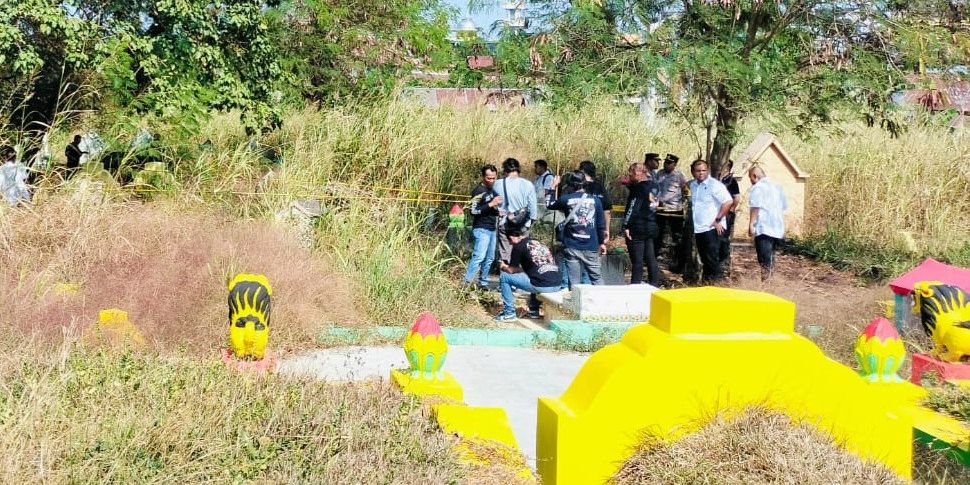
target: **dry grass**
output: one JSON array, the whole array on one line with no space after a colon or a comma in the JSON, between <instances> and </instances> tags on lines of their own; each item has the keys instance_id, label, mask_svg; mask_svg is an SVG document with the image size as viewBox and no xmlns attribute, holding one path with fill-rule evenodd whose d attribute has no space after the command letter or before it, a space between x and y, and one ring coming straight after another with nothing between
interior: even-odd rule
<instances>
[{"instance_id":1,"label":"dry grass","mask_svg":"<svg viewBox=\"0 0 970 485\"><path fill-rule=\"evenodd\" d=\"M0 460L0 481L7 483L243 483L459 483L462 471L455 462L448 440L440 434L423 405L382 384L332 384L256 377L230 373L220 364L148 355L95 353L65 349L48 355L37 355L37 348L7 348L0 365L0 443L7 451Z\"/></svg>"},{"instance_id":2,"label":"dry grass","mask_svg":"<svg viewBox=\"0 0 970 485\"><path fill-rule=\"evenodd\" d=\"M840 126L841 131L827 134L815 140L801 141L788 136L785 141L800 164L812 174L808 187L808 227L815 233L831 230L865 244L908 252L957 258L965 264L970 264L970 177L970 131L950 133L941 128L913 127L895 140L884 130L853 124ZM911 244L904 233L912 237Z\"/></svg>"},{"instance_id":3,"label":"dry grass","mask_svg":"<svg viewBox=\"0 0 970 485\"><path fill-rule=\"evenodd\" d=\"M882 466L866 463L838 448L829 438L806 424L793 424L787 416L760 408L751 408L731 419L721 415L698 431L672 444L657 438L647 438L635 455L626 462L612 479L616 484L715 484L782 483L867 483L872 484L903 483L892 472Z\"/></svg>"},{"instance_id":4,"label":"dry grass","mask_svg":"<svg viewBox=\"0 0 970 485\"><path fill-rule=\"evenodd\" d=\"M36 204L31 210L7 211L0 216L0 279L3 283L0 292L0 320L6 327L53 342L62 334L62 329L88 325L97 319L98 310L116 307L128 311L131 319L159 348L209 350L224 343L226 319L226 281L238 271L265 273L274 286L273 347L279 349L312 347L323 326L332 323L355 326L367 323L366 313L359 311L353 283L334 269L331 260L301 248L293 234L284 227L262 220L234 220L218 209L160 201L146 204L77 193L55 195ZM53 286L60 282L80 284L76 295L58 295Z\"/></svg>"},{"instance_id":5,"label":"dry grass","mask_svg":"<svg viewBox=\"0 0 970 485\"><path fill-rule=\"evenodd\" d=\"M686 161L700 153L697 132L673 120L661 120L649 127L634 109L605 100L580 108L553 109L542 106L494 112L483 109L446 107L431 109L398 101L365 109L349 107L291 113L282 130L267 141L279 148L286 162L276 170L272 193L304 194L318 193L322 185L335 181L367 186L378 185L464 194L471 188L482 162L497 163L510 155L524 162L526 175L531 175L531 159L546 158L555 172L570 169L583 159L594 160L619 201L626 194L614 181L632 161L640 161L645 151L678 153ZM814 139L802 140L789 133L780 133L783 143L802 168L809 172L806 231L813 236L832 234L856 246L887 250L889 257L915 259L926 254L970 265L970 162L970 132L949 133L944 128L915 126L895 140L881 129L848 122L829 130L819 130ZM224 117L214 120L198 138L216 140L217 149L198 158L190 172L195 178L187 185L204 189L232 187L225 174L235 182L253 170L242 162L252 155L238 149L238 124ZM739 154L763 127L752 121L736 150ZM269 196L262 201L274 208L285 202L285 197ZM909 262L891 264L890 272Z\"/></svg>"}]
</instances>

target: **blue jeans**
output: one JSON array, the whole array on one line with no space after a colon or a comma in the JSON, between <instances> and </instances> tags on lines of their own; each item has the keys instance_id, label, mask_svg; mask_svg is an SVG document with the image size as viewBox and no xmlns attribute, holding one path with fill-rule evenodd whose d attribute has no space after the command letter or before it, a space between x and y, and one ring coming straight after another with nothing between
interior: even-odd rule
<instances>
[{"instance_id":1,"label":"blue jeans","mask_svg":"<svg viewBox=\"0 0 970 485\"><path fill-rule=\"evenodd\" d=\"M476 228L472 230L473 242L473 252L464 279L465 283L471 283L475 276L476 272L479 272L479 281L482 286L487 285L488 281L488 273L494 259L496 243L496 231L483 228Z\"/></svg>"},{"instance_id":2,"label":"blue jeans","mask_svg":"<svg viewBox=\"0 0 970 485\"><path fill-rule=\"evenodd\" d=\"M531 283L527 274L523 272L517 273L509 273L502 271L499 278L502 298L503 302L503 314L511 314L515 312L513 291L517 288L530 293L529 310L536 311L540 308L540 303L535 296L536 293L541 293L556 292L560 290L558 287L534 287Z\"/></svg>"},{"instance_id":3,"label":"blue jeans","mask_svg":"<svg viewBox=\"0 0 970 485\"><path fill-rule=\"evenodd\" d=\"M570 289L570 279L567 262L566 261L565 255L563 255L559 265L560 274L562 275L562 281L560 289ZM584 267L581 272L580 284L592 284L588 273Z\"/></svg>"}]
</instances>

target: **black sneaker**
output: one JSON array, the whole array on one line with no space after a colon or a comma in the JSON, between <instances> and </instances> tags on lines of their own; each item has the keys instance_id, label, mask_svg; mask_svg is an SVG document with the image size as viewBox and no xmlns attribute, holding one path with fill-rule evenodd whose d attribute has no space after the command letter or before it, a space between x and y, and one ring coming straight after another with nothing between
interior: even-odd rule
<instances>
[{"instance_id":1,"label":"black sneaker","mask_svg":"<svg viewBox=\"0 0 970 485\"><path fill-rule=\"evenodd\" d=\"M539 311L537 310L531 310L529 311L523 315L523 318L532 319L541 319L542 317Z\"/></svg>"}]
</instances>

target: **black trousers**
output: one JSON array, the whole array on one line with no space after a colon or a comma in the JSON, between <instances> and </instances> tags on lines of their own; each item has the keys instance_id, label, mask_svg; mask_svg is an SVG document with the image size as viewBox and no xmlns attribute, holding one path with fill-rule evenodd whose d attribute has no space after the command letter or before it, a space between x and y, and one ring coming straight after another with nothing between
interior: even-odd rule
<instances>
[{"instance_id":1,"label":"black trousers","mask_svg":"<svg viewBox=\"0 0 970 485\"><path fill-rule=\"evenodd\" d=\"M780 241L780 239L765 235L759 235L755 237L755 247L758 261L762 268L762 277L763 279L768 277L774 265L774 252L777 245Z\"/></svg>"},{"instance_id":2,"label":"black trousers","mask_svg":"<svg viewBox=\"0 0 970 485\"><path fill-rule=\"evenodd\" d=\"M729 212L725 218L726 230L719 238L719 258L722 270L730 269L731 257L731 241L736 215L734 212Z\"/></svg>"},{"instance_id":3,"label":"black trousers","mask_svg":"<svg viewBox=\"0 0 970 485\"><path fill-rule=\"evenodd\" d=\"M664 247L664 241L667 233L670 233L672 241L669 252L671 261L670 268L678 268L683 264L681 246L681 238L685 219L681 216L669 216L662 213L658 212L656 218L658 226L658 233L653 245L656 258L661 253Z\"/></svg>"},{"instance_id":4,"label":"black trousers","mask_svg":"<svg viewBox=\"0 0 970 485\"><path fill-rule=\"evenodd\" d=\"M719 257L720 239L716 231L714 229L701 233L695 234L695 239L697 250L703 266L702 281L713 282L719 280L722 276Z\"/></svg>"},{"instance_id":5,"label":"black trousers","mask_svg":"<svg viewBox=\"0 0 970 485\"><path fill-rule=\"evenodd\" d=\"M631 284L637 284L643 282L643 269L645 260L647 266L649 283L655 287L660 285L660 272L654 248L654 239L650 238L636 239L627 238L626 243L632 266L631 275Z\"/></svg>"}]
</instances>

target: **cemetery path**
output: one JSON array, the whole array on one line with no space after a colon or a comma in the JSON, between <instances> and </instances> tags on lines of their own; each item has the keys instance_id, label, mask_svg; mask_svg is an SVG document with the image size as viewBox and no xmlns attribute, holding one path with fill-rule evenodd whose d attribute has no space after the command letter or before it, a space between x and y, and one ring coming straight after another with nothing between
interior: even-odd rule
<instances>
[{"instance_id":1,"label":"cemetery path","mask_svg":"<svg viewBox=\"0 0 970 485\"><path fill-rule=\"evenodd\" d=\"M572 381L589 354L558 352L540 349L524 348L451 345L444 369L453 374L463 388L466 403L473 406L500 407L506 410L515 437L531 467L535 467L535 455L537 400L540 396L560 396ZM280 362L278 373L285 376L308 377L333 381L356 381L378 379L387 380L392 368L408 368L401 346L385 347L356 347L334 348L309 352L286 358Z\"/></svg>"}]
</instances>

